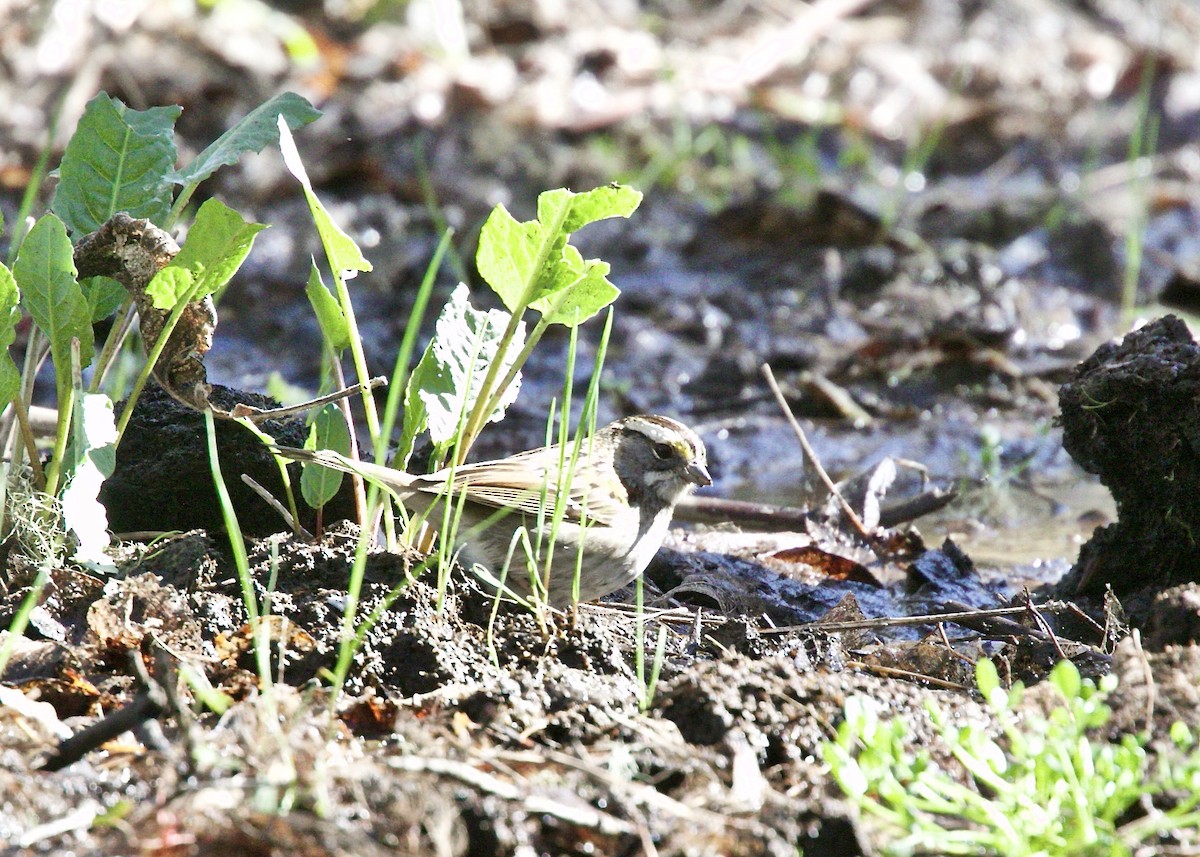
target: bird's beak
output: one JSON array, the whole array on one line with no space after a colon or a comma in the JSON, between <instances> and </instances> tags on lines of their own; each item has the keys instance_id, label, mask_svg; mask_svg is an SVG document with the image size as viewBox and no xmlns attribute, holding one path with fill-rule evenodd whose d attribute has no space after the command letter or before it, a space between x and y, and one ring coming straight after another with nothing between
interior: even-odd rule
<instances>
[{"instance_id":1,"label":"bird's beak","mask_svg":"<svg viewBox=\"0 0 1200 857\"><path fill-rule=\"evenodd\" d=\"M698 486L703 487L708 486L712 484L712 479L704 463L697 461L691 461L687 468L687 475L690 480Z\"/></svg>"}]
</instances>

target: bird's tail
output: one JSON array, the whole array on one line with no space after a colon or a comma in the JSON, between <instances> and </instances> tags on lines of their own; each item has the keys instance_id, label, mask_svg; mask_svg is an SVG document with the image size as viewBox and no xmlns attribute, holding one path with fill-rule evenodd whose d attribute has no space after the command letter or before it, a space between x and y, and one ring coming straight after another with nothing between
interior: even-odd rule
<instances>
[{"instance_id":1,"label":"bird's tail","mask_svg":"<svg viewBox=\"0 0 1200 857\"><path fill-rule=\"evenodd\" d=\"M312 450L282 446L273 446L272 450L281 456L306 463L313 463L343 472L358 475L371 482L375 483L397 495L402 499L414 491L413 484L416 478L401 471L368 462L353 460L331 450Z\"/></svg>"}]
</instances>

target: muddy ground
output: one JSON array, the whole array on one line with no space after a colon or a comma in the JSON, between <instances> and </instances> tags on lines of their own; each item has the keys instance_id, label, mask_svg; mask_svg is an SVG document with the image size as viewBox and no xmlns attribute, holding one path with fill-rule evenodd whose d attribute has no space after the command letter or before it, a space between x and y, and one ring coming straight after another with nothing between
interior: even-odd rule
<instances>
[{"instance_id":1,"label":"muddy ground","mask_svg":"<svg viewBox=\"0 0 1200 857\"><path fill-rule=\"evenodd\" d=\"M500 610L460 574L440 593L429 574L407 583L415 559L378 552L368 561L361 616L389 600L336 700L329 689L357 530L334 522L316 545L292 538L247 494L256 590L272 597L271 691L262 690L227 538L215 516L197 416L153 394L109 490L114 530L183 533L123 544L118 578L59 567L3 681L52 709L0 708L0 840L16 853L600 854L872 854L887 845L839 794L819 759L850 695L866 694L909 722L912 742L948 762L925 707L933 702L959 722L990 722L973 693L972 661L984 653L1031 685L1065 652L1090 676L1113 670L1124 680L1111 732L1197 725L1197 571L1190 503L1200 468L1194 388L1200 357L1185 321L1197 297L1200 146L1200 17L1189 2L755 3L672 0L641 4L463 2L430 19L419 1L355 18L348 4L227 2L205 11L155 4L14 4L0 33L0 209L10 224L60 99L55 158L88 98L101 88L136 108L181 103L180 148L193 154L272 93L300 91L326 113L297 139L319 194L376 267L353 284L372 370L389 372L413 295L446 225L458 231L435 296L475 277L472 260L478 227L496 201L527 218L540 190L627 181L647 194L633 220L601 223L577 235L585 256L608 260L619 288L600 418L650 410L683 418L707 441L717 496L812 510L785 528L681 523L645 576L652 607L640 642L629 591L543 628L516 607ZM222 172L200 189L270 226L224 299L208 376L237 400L268 390L271 376L315 389L321 334L302 296L310 255L320 252L302 197L271 150ZM834 478L870 473L888 457L916 460L955 503L915 522L897 519L875 551L840 526L759 372L768 362ZM510 416L481 439L481 457L538 444L551 398L560 391L565 339L546 337ZM870 630L841 622L1027 604L1062 603L1007 625L981 619ZM58 741L123 708L135 726L67 765ZM38 568L20 541L7 542L0 613L6 626ZM196 708L179 670L201 673L235 702L222 716ZM659 626L667 627L661 678L644 712L635 649L652 659ZM884 506L922 497L922 479L904 470ZM1196 831L1181 831L1160 853L1195 853ZM1112 345L1134 320L1176 314ZM590 366L598 330L585 328L579 366ZM223 456L240 441L223 426Z\"/></svg>"}]
</instances>

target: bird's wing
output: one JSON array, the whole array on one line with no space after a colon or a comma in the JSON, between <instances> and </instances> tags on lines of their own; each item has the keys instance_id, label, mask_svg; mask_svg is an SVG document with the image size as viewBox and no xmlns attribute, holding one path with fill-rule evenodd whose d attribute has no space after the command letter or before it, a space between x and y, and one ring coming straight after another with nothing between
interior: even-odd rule
<instances>
[{"instance_id":1,"label":"bird's wing","mask_svg":"<svg viewBox=\"0 0 1200 857\"><path fill-rule=\"evenodd\" d=\"M557 497L558 469L557 450L548 455L543 449L509 459L462 466L455 470L453 483L456 490L466 491L472 500L497 508L513 508L530 515L536 515L542 507L552 513ZM627 502L624 489L614 475L611 485L588 485L586 480L579 477L577 470L576 478L572 480L564 511L564 520L579 522L585 517L598 523L611 524L618 519Z\"/></svg>"}]
</instances>

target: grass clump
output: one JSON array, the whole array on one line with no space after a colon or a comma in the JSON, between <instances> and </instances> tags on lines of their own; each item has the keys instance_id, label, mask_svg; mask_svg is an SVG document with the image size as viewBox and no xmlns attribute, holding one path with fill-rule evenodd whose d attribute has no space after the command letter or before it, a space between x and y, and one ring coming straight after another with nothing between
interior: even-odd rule
<instances>
[{"instance_id":1,"label":"grass clump","mask_svg":"<svg viewBox=\"0 0 1200 857\"><path fill-rule=\"evenodd\" d=\"M1114 741L1102 734L1112 715L1106 702L1118 685L1114 676L1105 676L1098 684L1083 680L1070 661L1059 662L1049 677L1062 700L1048 715L1018 715L1014 709L1023 689L1002 689L991 661L981 660L977 666L978 686L999 727L998 735L978 725L955 726L937 706L930 706L930 716L959 768L956 772L936 764L927 751L913 751L902 719L885 719L874 701L857 696L847 701L836 739L824 745L823 756L840 788L858 808L888 855L930 854L1019 856L1024 855L1131 855L1164 836L1195 843L1200 836L1200 750L1192 733L1180 723L1172 729L1170 745L1151 754L1148 736L1127 734Z\"/></svg>"}]
</instances>

